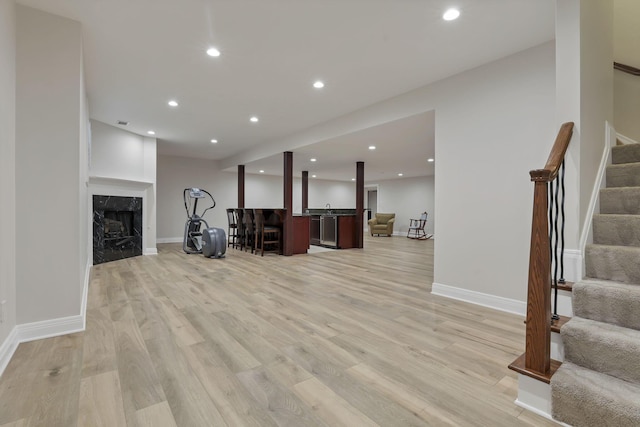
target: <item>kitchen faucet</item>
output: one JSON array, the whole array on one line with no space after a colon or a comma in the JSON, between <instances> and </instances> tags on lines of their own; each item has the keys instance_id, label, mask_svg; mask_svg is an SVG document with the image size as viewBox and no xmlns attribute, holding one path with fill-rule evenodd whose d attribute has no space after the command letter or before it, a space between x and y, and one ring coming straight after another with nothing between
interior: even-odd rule
<instances>
[{"instance_id":1,"label":"kitchen faucet","mask_svg":"<svg viewBox=\"0 0 640 427\"><path fill-rule=\"evenodd\" d=\"M325 209L326 208L329 210L331 210L331 206L330 203L328 203L325 205Z\"/></svg>"}]
</instances>

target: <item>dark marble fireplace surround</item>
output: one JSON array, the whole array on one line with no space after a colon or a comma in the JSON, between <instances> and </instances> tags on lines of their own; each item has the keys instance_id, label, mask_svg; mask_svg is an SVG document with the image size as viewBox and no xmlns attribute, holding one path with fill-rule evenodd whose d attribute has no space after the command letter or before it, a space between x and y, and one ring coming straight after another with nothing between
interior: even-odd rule
<instances>
[{"instance_id":1,"label":"dark marble fireplace surround","mask_svg":"<svg viewBox=\"0 0 640 427\"><path fill-rule=\"evenodd\" d=\"M93 195L93 261L94 265L116 260L142 255L142 197L129 197Z\"/></svg>"}]
</instances>

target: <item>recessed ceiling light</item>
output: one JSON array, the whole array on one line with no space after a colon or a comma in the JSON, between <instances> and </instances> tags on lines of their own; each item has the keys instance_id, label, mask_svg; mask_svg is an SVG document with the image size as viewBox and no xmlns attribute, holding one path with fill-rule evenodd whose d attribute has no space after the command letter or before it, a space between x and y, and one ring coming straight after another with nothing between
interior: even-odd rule
<instances>
[{"instance_id":1,"label":"recessed ceiling light","mask_svg":"<svg viewBox=\"0 0 640 427\"><path fill-rule=\"evenodd\" d=\"M311 162L315 162L318 160L315 158L311 158L310 160Z\"/></svg>"},{"instance_id":2,"label":"recessed ceiling light","mask_svg":"<svg viewBox=\"0 0 640 427\"><path fill-rule=\"evenodd\" d=\"M356 181L356 178L353 178L350 180L355 181Z\"/></svg>"},{"instance_id":3,"label":"recessed ceiling light","mask_svg":"<svg viewBox=\"0 0 640 427\"><path fill-rule=\"evenodd\" d=\"M217 48L213 47L211 47L206 50L207 55L214 57L219 57L221 53L220 52Z\"/></svg>"},{"instance_id":4,"label":"recessed ceiling light","mask_svg":"<svg viewBox=\"0 0 640 427\"><path fill-rule=\"evenodd\" d=\"M434 162L434 159L432 158L430 158L426 161L430 162Z\"/></svg>"},{"instance_id":5,"label":"recessed ceiling light","mask_svg":"<svg viewBox=\"0 0 640 427\"><path fill-rule=\"evenodd\" d=\"M371 150L375 150L376 148L376 146L372 145L368 147L370 151Z\"/></svg>"},{"instance_id":6,"label":"recessed ceiling light","mask_svg":"<svg viewBox=\"0 0 640 427\"><path fill-rule=\"evenodd\" d=\"M218 140L216 139L211 139L210 142L214 144L217 144L218 142Z\"/></svg>"},{"instance_id":7,"label":"recessed ceiling light","mask_svg":"<svg viewBox=\"0 0 640 427\"><path fill-rule=\"evenodd\" d=\"M259 170L260 173L264 173L264 170Z\"/></svg>"},{"instance_id":8,"label":"recessed ceiling light","mask_svg":"<svg viewBox=\"0 0 640 427\"><path fill-rule=\"evenodd\" d=\"M168 101L168 105L172 107L177 107L179 105L177 101L173 100L169 100L171 101Z\"/></svg>"},{"instance_id":9,"label":"recessed ceiling light","mask_svg":"<svg viewBox=\"0 0 640 427\"><path fill-rule=\"evenodd\" d=\"M446 11L445 12L442 17L444 20L449 21L454 20L458 18L460 14L460 10L453 8L451 8Z\"/></svg>"},{"instance_id":10,"label":"recessed ceiling light","mask_svg":"<svg viewBox=\"0 0 640 427\"><path fill-rule=\"evenodd\" d=\"M258 117L254 116L253 115L250 119L251 122L256 123L259 121Z\"/></svg>"},{"instance_id":11,"label":"recessed ceiling light","mask_svg":"<svg viewBox=\"0 0 640 427\"><path fill-rule=\"evenodd\" d=\"M316 177L315 173L313 176L312 174L312 178L316 178Z\"/></svg>"},{"instance_id":12,"label":"recessed ceiling light","mask_svg":"<svg viewBox=\"0 0 640 427\"><path fill-rule=\"evenodd\" d=\"M151 130L150 130L146 132L150 135L155 135L155 131Z\"/></svg>"},{"instance_id":13,"label":"recessed ceiling light","mask_svg":"<svg viewBox=\"0 0 640 427\"><path fill-rule=\"evenodd\" d=\"M398 176L403 176L403 173L398 173Z\"/></svg>"},{"instance_id":14,"label":"recessed ceiling light","mask_svg":"<svg viewBox=\"0 0 640 427\"><path fill-rule=\"evenodd\" d=\"M317 89L320 89L324 87L325 86L323 82L319 80L313 83L313 87Z\"/></svg>"}]
</instances>

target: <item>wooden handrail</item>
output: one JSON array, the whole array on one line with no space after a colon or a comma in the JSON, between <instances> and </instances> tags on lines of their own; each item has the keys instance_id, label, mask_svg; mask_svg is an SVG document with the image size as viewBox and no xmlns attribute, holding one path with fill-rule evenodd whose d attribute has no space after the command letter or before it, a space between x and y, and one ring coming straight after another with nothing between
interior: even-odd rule
<instances>
[{"instance_id":1,"label":"wooden handrail","mask_svg":"<svg viewBox=\"0 0 640 427\"><path fill-rule=\"evenodd\" d=\"M614 69L622 71L626 73L631 74L636 76L640 76L640 69L637 68L632 66L616 62L613 63Z\"/></svg>"},{"instance_id":2,"label":"wooden handrail","mask_svg":"<svg viewBox=\"0 0 640 427\"><path fill-rule=\"evenodd\" d=\"M534 195L528 283L526 329L525 370L541 375L549 375L551 367L550 349L551 329L551 266L548 207L549 197L547 183L555 179L562 164L572 135L574 122L567 122L561 126L544 169L530 171L531 180L534 181Z\"/></svg>"},{"instance_id":3,"label":"wooden handrail","mask_svg":"<svg viewBox=\"0 0 640 427\"><path fill-rule=\"evenodd\" d=\"M531 180L547 182L553 181L557 175L566 153L572 135L574 124L573 122L566 122L561 126L551 151L548 159L544 168L530 171Z\"/></svg>"}]
</instances>

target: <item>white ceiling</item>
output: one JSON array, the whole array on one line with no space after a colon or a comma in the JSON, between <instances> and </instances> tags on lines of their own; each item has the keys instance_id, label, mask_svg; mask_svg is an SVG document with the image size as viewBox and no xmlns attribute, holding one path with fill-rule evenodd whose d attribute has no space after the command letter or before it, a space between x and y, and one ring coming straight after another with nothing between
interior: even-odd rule
<instances>
[{"instance_id":1,"label":"white ceiling","mask_svg":"<svg viewBox=\"0 0 640 427\"><path fill-rule=\"evenodd\" d=\"M18 0L22 4L80 21L83 26L85 71L91 118L116 126L118 119L131 122L125 129L146 136L146 130L154 129L159 142L159 153L221 160L264 144L275 143L292 134L404 92L553 39L555 0L98 0ZM406 176L434 173L423 156L433 156L433 113L380 126L360 134L347 135L312 147L294 150L295 171L305 170L304 159L313 153L320 161L308 170L333 179L349 179L356 172L350 154L375 140L379 148L375 153L387 162L366 158L367 182L403 171ZM440 17L449 6L457 6L461 11L460 19L447 23ZM269 159L246 166L248 171L272 168ZM204 50L211 45L218 47L223 54L218 58L207 57ZM319 91L311 86L316 79L322 79L327 86ZM181 105L172 109L166 103L175 98ZM258 124L248 122L251 115L261 117ZM281 155L274 158L282 170ZM212 137L220 141L215 146L209 142ZM348 170L338 165L346 159Z\"/></svg>"}]
</instances>

